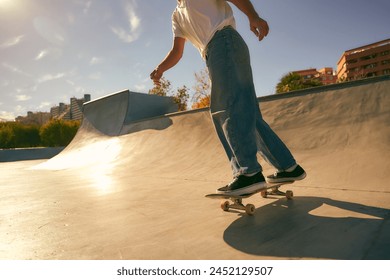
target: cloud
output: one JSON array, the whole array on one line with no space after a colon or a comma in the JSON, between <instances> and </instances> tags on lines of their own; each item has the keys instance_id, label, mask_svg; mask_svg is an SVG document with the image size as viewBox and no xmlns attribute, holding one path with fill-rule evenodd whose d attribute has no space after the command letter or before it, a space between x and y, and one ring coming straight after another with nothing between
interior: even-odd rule
<instances>
[{"instance_id":1,"label":"cloud","mask_svg":"<svg viewBox=\"0 0 390 280\"><path fill-rule=\"evenodd\" d=\"M15 116L19 116L25 114L25 113L27 110L27 108L20 105L18 105L14 108L14 112L10 113L11 115Z\"/></svg>"},{"instance_id":2,"label":"cloud","mask_svg":"<svg viewBox=\"0 0 390 280\"><path fill-rule=\"evenodd\" d=\"M33 19L33 25L38 34L43 38L52 44L62 46L66 41L66 33L64 28L56 21L48 18L42 17L37 17Z\"/></svg>"},{"instance_id":3,"label":"cloud","mask_svg":"<svg viewBox=\"0 0 390 280\"><path fill-rule=\"evenodd\" d=\"M80 86L76 86L74 89L75 92L79 94L83 94L87 92L87 91L84 87Z\"/></svg>"},{"instance_id":4,"label":"cloud","mask_svg":"<svg viewBox=\"0 0 390 280\"><path fill-rule=\"evenodd\" d=\"M51 107L51 103L49 102L41 102L41 104L37 107L40 109L47 109Z\"/></svg>"},{"instance_id":5,"label":"cloud","mask_svg":"<svg viewBox=\"0 0 390 280\"><path fill-rule=\"evenodd\" d=\"M71 80L66 80L67 83L72 86L75 86L75 82L74 82Z\"/></svg>"},{"instance_id":6,"label":"cloud","mask_svg":"<svg viewBox=\"0 0 390 280\"><path fill-rule=\"evenodd\" d=\"M65 77L65 73L58 73L56 74L48 74L44 75L38 79L38 83L42 83L58 79Z\"/></svg>"},{"instance_id":7,"label":"cloud","mask_svg":"<svg viewBox=\"0 0 390 280\"><path fill-rule=\"evenodd\" d=\"M1 111L0 112L0 121L13 121L15 118L15 114L13 112Z\"/></svg>"},{"instance_id":8,"label":"cloud","mask_svg":"<svg viewBox=\"0 0 390 280\"><path fill-rule=\"evenodd\" d=\"M34 59L34 60L38 61L44 59L42 58L50 57L56 59L60 58L62 55L62 50L59 48L48 48L40 51L39 52Z\"/></svg>"},{"instance_id":9,"label":"cloud","mask_svg":"<svg viewBox=\"0 0 390 280\"><path fill-rule=\"evenodd\" d=\"M90 65L94 65L102 63L104 59L102 58L96 57L92 57L90 61Z\"/></svg>"},{"instance_id":10,"label":"cloud","mask_svg":"<svg viewBox=\"0 0 390 280\"><path fill-rule=\"evenodd\" d=\"M12 38L9 39L2 44L0 46L2 48L7 48L17 45L22 41L25 36L26 35L22 35Z\"/></svg>"},{"instance_id":11,"label":"cloud","mask_svg":"<svg viewBox=\"0 0 390 280\"><path fill-rule=\"evenodd\" d=\"M45 49L45 50L40 51L39 53L35 58L35 60L41 60L43 58L48 55L48 50Z\"/></svg>"},{"instance_id":12,"label":"cloud","mask_svg":"<svg viewBox=\"0 0 390 280\"><path fill-rule=\"evenodd\" d=\"M26 101L31 99L33 97L26 95L16 95L16 100L19 101Z\"/></svg>"},{"instance_id":13,"label":"cloud","mask_svg":"<svg viewBox=\"0 0 390 280\"><path fill-rule=\"evenodd\" d=\"M9 64L7 63L2 63L2 66L10 71L27 77L31 77L33 75L30 75L30 74L23 71L17 67Z\"/></svg>"},{"instance_id":14,"label":"cloud","mask_svg":"<svg viewBox=\"0 0 390 280\"><path fill-rule=\"evenodd\" d=\"M134 0L125 4L125 12L127 17L128 25L128 30L127 30L122 27L111 27L112 32L121 40L126 43L130 43L137 40L139 38L140 34L141 20L139 16L137 15L136 10L136 3Z\"/></svg>"}]
</instances>

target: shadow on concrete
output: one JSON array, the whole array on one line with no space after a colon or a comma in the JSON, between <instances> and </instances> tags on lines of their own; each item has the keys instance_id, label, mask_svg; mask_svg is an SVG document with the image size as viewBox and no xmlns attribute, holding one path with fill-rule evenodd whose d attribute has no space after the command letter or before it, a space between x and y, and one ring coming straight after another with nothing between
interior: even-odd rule
<instances>
[{"instance_id":1,"label":"shadow on concrete","mask_svg":"<svg viewBox=\"0 0 390 280\"><path fill-rule=\"evenodd\" d=\"M257 209L254 216L244 215L229 226L224 233L224 241L237 250L254 255L287 258L310 258L345 259L349 260L360 259L390 259L390 210L382 208L368 206L360 204L334 200L321 197L297 197L290 201L281 199Z\"/></svg>"},{"instance_id":2,"label":"shadow on concrete","mask_svg":"<svg viewBox=\"0 0 390 280\"><path fill-rule=\"evenodd\" d=\"M129 134L139 132L145 130L162 130L166 129L171 126L173 122L170 117L165 116L161 116L159 117L153 118L141 121L130 123L126 125L123 126L121 133L121 135Z\"/></svg>"},{"instance_id":3,"label":"shadow on concrete","mask_svg":"<svg viewBox=\"0 0 390 280\"><path fill-rule=\"evenodd\" d=\"M84 121L86 120L97 130L101 133L110 136L117 136L126 134L123 130L124 126L132 123L141 121L171 113L176 112L178 108L172 97L167 97L131 92L128 89L120 92L114 93L92 101L83 104L83 109Z\"/></svg>"}]
</instances>

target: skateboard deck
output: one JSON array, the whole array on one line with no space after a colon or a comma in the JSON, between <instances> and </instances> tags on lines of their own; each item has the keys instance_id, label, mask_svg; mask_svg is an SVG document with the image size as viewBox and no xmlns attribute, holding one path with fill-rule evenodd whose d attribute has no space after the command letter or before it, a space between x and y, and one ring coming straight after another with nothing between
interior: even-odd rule
<instances>
[{"instance_id":1,"label":"skateboard deck","mask_svg":"<svg viewBox=\"0 0 390 280\"><path fill-rule=\"evenodd\" d=\"M280 187L287 184L292 184L294 181L285 182L276 184L270 184L256 192L247 194L240 195L218 194L215 193L206 195L207 198L216 199L222 199L220 206L225 211L229 211L229 209L234 209L243 210L249 215L253 215L256 209L253 204L243 204L242 200L250 197L258 193L260 193L263 198L267 198L269 195L276 196L283 196L290 200L293 198L293 192L290 190L283 192L279 190ZM230 203L232 200L233 204Z\"/></svg>"}]
</instances>

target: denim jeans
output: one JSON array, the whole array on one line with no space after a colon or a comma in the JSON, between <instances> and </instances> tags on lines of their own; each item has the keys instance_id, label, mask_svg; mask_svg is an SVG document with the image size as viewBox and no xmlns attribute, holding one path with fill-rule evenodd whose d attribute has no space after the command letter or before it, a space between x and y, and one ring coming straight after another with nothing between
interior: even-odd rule
<instances>
[{"instance_id":1,"label":"denim jeans","mask_svg":"<svg viewBox=\"0 0 390 280\"><path fill-rule=\"evenodd\" d=\"M211 84L211 98L210 111L217 134L224 148L232 166L233 176L237 177L242 174L250 174L263 170L257 159L257 151L270 164L279 170L285 170L297 163L287 147L262 118L254 87L248 47L236 30L231 27L226 27L216 33L208 45L206 55L206 61L210 76Z\"/></svg>"}]
</instances>

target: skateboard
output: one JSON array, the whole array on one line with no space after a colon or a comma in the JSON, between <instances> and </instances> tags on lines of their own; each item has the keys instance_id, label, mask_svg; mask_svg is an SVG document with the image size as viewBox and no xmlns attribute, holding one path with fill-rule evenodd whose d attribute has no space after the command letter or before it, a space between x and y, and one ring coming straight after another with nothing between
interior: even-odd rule
<instances>
[{"instance_id":1,"label":"skateboard","mask_svg":"<svg viewBox=\"0 0 390 280\"><path fill-rule=\"evenodd\" d=\"M213 199L222 199L220 206L225 211L229 211L229 209L234 209L243 210L249 215L253 215L256 209L253 204L243 204L242 200L250 197L258 193L260 193L263 198L267 198L269 195L276 196L283 196L290 200L293 198L293 192L290 190L283 192L279 190L280 187L287 184L292 184L294 181L285 182L276 184L268 185L262 189L261 189L256 192L248 194L240 195L218 194L207 194L206 197ZM232 200L233 204L230 203Z\"/></svg>"}]
</instances>

